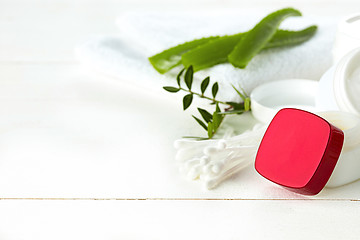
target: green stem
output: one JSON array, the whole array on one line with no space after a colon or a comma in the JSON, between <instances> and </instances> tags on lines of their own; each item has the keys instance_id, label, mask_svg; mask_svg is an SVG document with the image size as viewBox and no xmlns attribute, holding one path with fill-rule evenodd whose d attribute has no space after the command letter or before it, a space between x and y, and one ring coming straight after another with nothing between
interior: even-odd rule
<instances>
[{"instance_id":1,"label":"green stem","mask_svg":"<svg viewBox=\"0 0 360 240\"><path fill-rule=\"evenodd\" d=\"M221 101L214 99L216 98L211 98L206 96L202 94L197 93L187 89L185 89L181 87L179 89L192 94L199 96L201 98L207 99L215 103L217 103L225 105L229 105L228 103Z\"/></svg>"}]
</instances>

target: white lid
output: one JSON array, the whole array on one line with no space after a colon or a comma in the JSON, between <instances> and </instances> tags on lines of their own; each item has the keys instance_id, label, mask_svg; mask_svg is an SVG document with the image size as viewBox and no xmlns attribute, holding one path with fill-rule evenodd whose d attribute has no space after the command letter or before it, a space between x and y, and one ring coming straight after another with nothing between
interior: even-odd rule
<instances>
[{"instance_id":1,"label":"white lid","mask_svg":"<svg viewBox=\"0 0 360 240\"><path fill-rule=\"evenodd\" d=\"M269 123L275 115L280 109L289 107L296 108L313 112L315 111L315 96L317 92L318 83L317 81L302 79L290 79L286 80L283 80L271 82L261 85L255 88L252 92L250 96L251 100L251 110L254 117L258 120L264 123Z\"/></svg>"},{"instance_id":2,"label":"white lid","mask_svg":"<svg viewBox=\"0 0 360 240\"><path fill-rule=\"evenodd\" d=\"M346 55L340 60L336 67L333 84L334 84L334 94L335 98L340 110L360 115L360 48L357 48Z\"/></svg>"}]
</instances>

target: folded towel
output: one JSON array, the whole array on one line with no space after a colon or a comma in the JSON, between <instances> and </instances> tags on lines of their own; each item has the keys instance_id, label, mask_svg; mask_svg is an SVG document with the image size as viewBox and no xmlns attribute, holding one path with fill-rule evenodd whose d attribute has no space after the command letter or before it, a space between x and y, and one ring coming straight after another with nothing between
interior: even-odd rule
<instances>
[{"instance_id":1,"label":"folded towel","mask_svg":"<svg viewBox=\"0 0 360 240\"><path fill-rule=\"evenodd\" d=\"M162 86L169 85L176 85L175 76L181 68L176 68L164 75L157 73L150 64L147 58L152 55L178 44L198 38L217 35L232 34L249 30L268 13L243 10L239 12L212 12L202 13L190 12L162 13L158 12L146 13L126 13L119 17L116 22L120 30L120 36L102 36L93 38L75 48L76 58L85 66L92 70L98 71L155 91L162 91ZM306 16L286 19L281 26L281 29L298 30L314 24L318 25L318 33L309 41L297 46L265 50L256 56L245 69L237 69L228 63L222 64L197 72L194 79L194 89L198 89L201 80L207 76L211 76L211 81L219 83L219 89L218 98L227 101L236 101L241 100L231 86L242 87L248 94L255 87L265 82L293 78L301 78L319 80L321 76L332 64L332 57L331 53L336 27L335 19Z\"/></svg>"}]
</instances>

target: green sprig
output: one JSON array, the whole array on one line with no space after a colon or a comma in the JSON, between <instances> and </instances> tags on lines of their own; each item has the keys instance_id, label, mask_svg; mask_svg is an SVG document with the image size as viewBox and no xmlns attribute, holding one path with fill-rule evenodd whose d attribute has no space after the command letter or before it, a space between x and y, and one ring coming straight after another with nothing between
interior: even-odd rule
<instances>
[{"instance_id":1,"label":"green sprig","mask_svg":"<svg viewBox=\"0 0 360 240\"><path fill-rule=\"evenodd\" d=\"M216 99L217 94L219 90L219 84L216 82L212 85L211 90L212 97L204 96L205 92L209 85L210 81L210 77L206 77L201 83L200 87L201 93L198 93L192 90L192 87L194 75L193 67L190 66L186 69L182 69L177 76L177 83L178 87L168 86L164 86L163 89L169 92L174 93L181 91L188 93L183 97L183 110L188 109L192 104L194 95L200 98L209 100L211 104L215 105L215 109L212 114L206 110L201 108L197 108L200 115L203 118L201 119L195 116L192 116L195 120L207 133L208 137L207 139L211 139L216 133L224 119L226 115L233 114L241 114L251 110L250 105L250 100L249 96L245 93L243 89L239 90L233 86L232 87L244 102L226 102ZM184 80L186 88L181 86L181 78L184 72L185 72ZM222 112L220 106L220 105L226 106ZM203 140L205 138L199 138L195 137L195 138Z\"/></svg>"}]
</instances>

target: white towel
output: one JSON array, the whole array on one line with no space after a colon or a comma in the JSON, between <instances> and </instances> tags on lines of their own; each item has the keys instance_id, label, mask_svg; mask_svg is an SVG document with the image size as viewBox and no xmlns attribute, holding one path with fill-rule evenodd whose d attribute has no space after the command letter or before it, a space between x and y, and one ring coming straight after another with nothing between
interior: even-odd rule
<instances>
[{"instance_id":1,"label":"white towel","mask_svg":"<svg viewBox=\"0 0 360 240\"><path fill-rule=\"evenodd\" d=\"M75 51L77 59L91 70L95 70L118 78L122 81L129 81L134 84L148 88L154 91L163 91L161 86L170 85L176 85L175 76L181 68L176 68L164 75L157 73L149 63L148 58L153 55L175 45L198 38L219 35L232 34L249 30L268 13L243 10L228 12L180 12L164 13L156 12L148 13L132 12L121 15L116 22L120 30L119 36L102 36L93 38L78 46ZM198 89L201 80L210 75L212 82L219 82L219 100L234 101L240 100L236 93L231 86L242 87L248 94L255 87L265 82L284 79L297 78L319 80L321 76L332 64L332 56L331 52L336 28L335 19L314 17L314 16L290 17L281 25L281 29L298 30L314 24L318 25L318 30L315 36L309 41L297 46L271 49L262 52L253 58L249 65L244 69L238 69L227 63L218 65L195 73L194 88Z\"/></svg>"}]
</instances>

